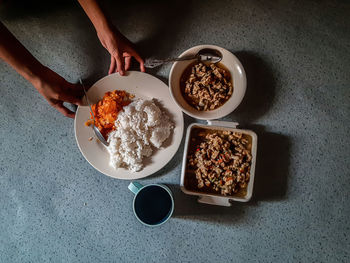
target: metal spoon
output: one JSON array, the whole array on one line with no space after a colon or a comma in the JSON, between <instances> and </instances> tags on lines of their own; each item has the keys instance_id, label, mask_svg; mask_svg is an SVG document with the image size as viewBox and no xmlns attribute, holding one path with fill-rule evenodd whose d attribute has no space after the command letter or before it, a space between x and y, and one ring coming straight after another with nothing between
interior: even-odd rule
<instances>
[{"instance_id":1,"label":"metal spoon","mask_svg":"<svg viewBox=\"0 0 350 263\"><path fill-rule=\"evenodd\" d=\"M167 59L162 60L154 59L146 59L144 66L148 68L154 68L166 63L178 61L192 60L196 59L199 61L214 63L219 63L222 59L222 55L219 51L212 49L201 49L197 54L193 55Z\"/></svg>"},{"instance_id":2,"label":"metal spoon","mask_svg":"<svg viewBox=\"0 0 350 263\"><path fill-rule=\"evenodd\" d=\"M99 129L95 126L95 118L92 110L91 105L88 98L86 90L81 78L80 77L79 81L81 85L83 88L85 96L88 105L89 105L91 116L92 114L93 120L93 128L94 132L97 137L105 146L109 146L109 144L105 139L104 137L101 133Z\"/></svg>"}]
</instances>

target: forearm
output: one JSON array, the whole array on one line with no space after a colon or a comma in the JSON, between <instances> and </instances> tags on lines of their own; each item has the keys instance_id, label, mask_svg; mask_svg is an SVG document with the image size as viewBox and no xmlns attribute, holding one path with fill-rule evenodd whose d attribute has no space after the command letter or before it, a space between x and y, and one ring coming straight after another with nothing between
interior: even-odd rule
<instances>
[{"instance_id":1,"label":"forearm","mask_svg":"<svg viewBox=\"0 0 350 263\"><path fill-rule=\"evenodd\" d=\"M9 64L22 76L33 84L38 80L38 77L45 67L20 43L10 31L0 22L0 58Z\"/></svg>"},{"instance_id":2,"label":"forearm","mask_svg":"<svg viewBox=\"0 0 350 263\"><path fill-rule=\"evenodd\" d=\"M108 19L103 12L96 0L78 0L79 3L87 15L94 26L98 34L100 30L105 30L110 28L110 24Z\"/></svg>"},{"instance_id":3,"label":"forearm","mask_svg":"<svg viewBox=\"0 0 350 263\"><path fill-rule=\"evenodd\" d=\"M135 49L133 43L129 40L115 28L109 20L104 14L100 6L98 5L97 0L78 0L78 1L93 24L96 30L99 39L102 45L111 55L111 59L110 68L108 72L110 74L114 72L118 72L122 75L124 75L124 72L130 69L131 63L131 58L133 57L140 63L140 67L141 71L145 72L144 61Z\"/></svg>"}]
</instances>

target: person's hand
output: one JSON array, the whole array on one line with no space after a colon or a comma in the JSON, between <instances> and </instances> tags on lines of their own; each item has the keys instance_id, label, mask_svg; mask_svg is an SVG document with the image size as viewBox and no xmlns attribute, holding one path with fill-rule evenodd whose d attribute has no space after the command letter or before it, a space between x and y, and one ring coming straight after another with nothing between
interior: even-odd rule
<instances>
[{"instance_id":1,"label":"person's hand","mask_svg":"<svg viewBox=\"0 0 350 263\"><path fill-rule=\"evenodd\" d=\"M81 97L83 91L82 87L78 84L73 84L67 81L59 75L48 68L45 68L41 73L39 77L32 83L38 91L49 103L53 107L67 117L73 118L75 117L75 113L71 111L63 105L63 102L67 102L78 105L82 105Z\"/></svg>"},{"instance_id":2,"label":"person's hand","mask_svg":"<svg viewBox=\"0 0 350 263\"><path fill-rule=\"evenodd\" d=\"M110 53L111 57L110 67L108 74L111 74L119 71L120 75L124 75L125 71L129 70L131 65L131 60L133 56L140 64L140 71L145 72L144 62L140 55L136 51L132 42L130 41L123 35L113 26L109 26L107 29L99 30L97 33L99 39L104 48Z\"/></svg>"}]
</instances>

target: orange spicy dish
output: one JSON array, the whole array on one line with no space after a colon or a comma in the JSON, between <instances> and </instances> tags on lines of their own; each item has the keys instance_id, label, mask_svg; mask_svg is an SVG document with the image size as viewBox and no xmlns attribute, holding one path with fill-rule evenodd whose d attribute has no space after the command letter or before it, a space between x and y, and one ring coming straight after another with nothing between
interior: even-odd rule
<instances>
[{"instance_id":1,"label":"orange spicy dish","mask_svg":"<svg viewBox=\"0 0 350 263\"><path fill-rule=\"evenodd\" d=\"M100 131L106 140L108 138L108 134L115 129L115 122L117 118L118 114L123 108L123 107L128 105L131 101L130 99L134 97L134 96L124 91L115 90L110 92L106 92L103 98L97 103L92 105L92 109L95 119L95 125ZM89 126L94 123L93 121L93 117L90 112L91 117L84 125Z\"/></svg>"}]
</instances>

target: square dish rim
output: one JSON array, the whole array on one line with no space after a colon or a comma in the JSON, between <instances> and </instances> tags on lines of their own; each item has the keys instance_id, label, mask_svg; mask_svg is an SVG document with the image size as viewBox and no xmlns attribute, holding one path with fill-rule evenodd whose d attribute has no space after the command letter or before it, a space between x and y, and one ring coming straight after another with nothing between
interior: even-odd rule
<instances>
[{"instance_id":1,"label":"square dish rim","mask_svg":"<svg viewBox=\"0 0 350 263\"><path fill-rule=\"evenodd\" d=\"M225 199L242 202L248 202L252 197L254 184L255 172L256 161L257 145L257 136L255 132L250 130L243 129L239 129L233 126L237 123L232 122L233 127L229 127L226 125L223 126L194 123L190 124L187 129L185 142L181 173L181 177L180 186L181 190L186 194L198 196L204 196ZM227 130L235 132L239 132L251 136L252 140L252 149L251 147L252 160L250 172L250 178L247 189L247 194L243 197L229 196L225 196L220 194L216 194L200 192L190 190L186 189L185 185L184 185L187 160L189 147L190 135L193 128L197 127L205 129L216 130ZM224 123L227 124L227 122Z\"/></svg>"}]
</instances>

